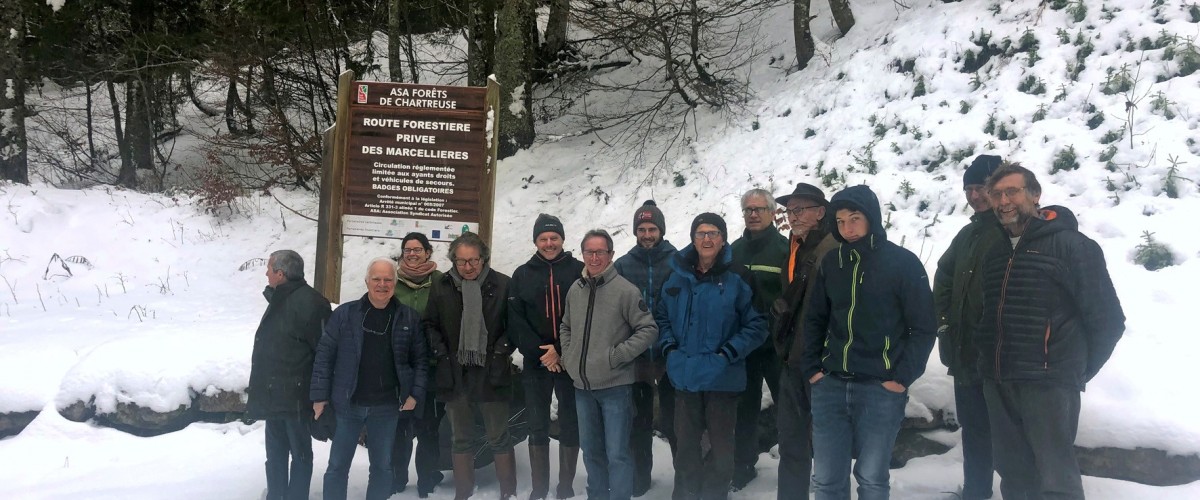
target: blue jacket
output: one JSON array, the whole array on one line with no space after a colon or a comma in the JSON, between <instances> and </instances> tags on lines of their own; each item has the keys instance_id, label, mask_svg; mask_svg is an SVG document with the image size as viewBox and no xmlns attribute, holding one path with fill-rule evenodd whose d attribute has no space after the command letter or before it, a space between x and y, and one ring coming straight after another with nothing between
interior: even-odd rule
<instances>
[{"instance_id":1,"label":"blue jacket","mask_svg":"<svg viewBox=\"0 0 1200 500\"><path fill-rule=\"evenodd\" d=\"M836 214L839 209L851 209L865 213L870 225L870 234L852 243L847 242L836 229L832 232L841 245L823 258L803 319L805 342L801 365L804 377L809 379L818 372L836 373L880 381L893 380L907 387L923 374L935 340L936 320L929 280L923 265L913 253L887 240L877 196L865 185L847 188L834 195L830 202L829 213Z\"/></svg>"},{"instance_id":2,"label":"blue jacket","mask_svg":"<svg viewBox=\"0 0 1200 500\"><path fill-rule=\"evenodd\" d=\"M633 248L614 262L614 266L618 274L636 286L640 291L643 300L651 312L655 311L662 287L671 273L671 259L678 251L668 240L664 239L651 249L647 249L635 244ZM639 377L639 381L656 380L661 373L661 360L656 354L656 349L651 348L639 356L637 362L650 366L657 363L658 369L644 369L655 373Z\"/></svg>"},{"instance_id":3,"label":"blue jacket","mask_svg":"<svg viewBox=\"0 0 1200 500\"><path fill-rule=\"evenodd\" d=\"M363 335L362 327L367 309L372 307L365 293L361 299L342 304L335 309L325 326L318 345L314 362L310 393L310 399L315 402L330 401L336 409L350 403L358 384L359 364L362 355ZM428 346L426 337L421 329L421 315L410 307L402 304L393 297L397 307L392 323L391 342L399 386L396 401L401 405L410 395L420 402L424 400L428 376L429 362ZM419 402L414 414L421 415Z\"/></svg>"},{"instance_id":4,"label":"blue jacket","mask_svg":"<svg viewBox=\"0 0 1200 500\"><path fill-rule=\"evenodd\" d=\"M766 316L753 306L753 279L748 269L732 263L732 250L728 244L723 247L715 265L704 276L698 277L695 271L698 255L693 245L688 245L671 259L673 272L664 284L654 315L660 329L659 352L666 356L668 376L676 389L690 392L719 391L739 392L745 390L746 380L745 358L765 341L768 335Z\"/></svg>"}]
</instances>

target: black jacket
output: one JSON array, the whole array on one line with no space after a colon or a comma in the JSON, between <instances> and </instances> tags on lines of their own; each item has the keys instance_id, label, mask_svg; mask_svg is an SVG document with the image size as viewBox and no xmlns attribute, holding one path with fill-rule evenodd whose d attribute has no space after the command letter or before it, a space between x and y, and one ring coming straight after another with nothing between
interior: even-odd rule
<instances>
[{"instance_id":1,"label":"black jacket","mask_svg":"<svg viewBox=\"0 0 1200 500\"><path fill-rule=\"evenodd\" d=\"M870 233L854 243L847 243L837 230L833 234L842 244L824 257L803 318L805 343L801 366L806 380L820 371L844 374L881 381L893 380L907 387L923 374L935 340L936 323L931 292L924 266L913 253L887 240L883 226L878 199L867 187L859 185L845 189L831 198L829 213L835 216L839 208L848 208L862 212L869 219Z\"/></svg>"},{"instance_id":2,"label":"black jacket","mask_svg":"<svg viewBox=\"0 0 1200 500\"><path fill-rule=\"evenodd\" d=\"M462 294L456 287L450 274L446 272L434 283L423 319L432 355L437 359L436 374L436 393L439 400L448 402L464 394L473 402L490 402L507 401L511 399L512 371L511 355L513 348L505 331L506 313L506 293L510 277L491 269L481 284L484 323L487 330L490 349L485 366L481 367L460 365L456 357L460 335L463 304Z\"/></svg>"},{"instance_id":3,"label":"black jacket","mask_svg":"<svg viewBox=\"0 0 1200 500\"><path fill-rule=\"evenodd\" d=\"M993 211L989 210L972 215L970 223L960 230L938 262L934 280L934 297L938 320L938 346L941 360L955 379L955 384L966 385L978 384L980 380L977 366L978 352L976 328L983 313L983 264L988 253L995 247L1008 244Z\"/></svg>"},{"instance_id":4,"label":"black jacket","mask_svg":"<svg viewBox=\"0 0 1200 500\"><path fill-rule=\"evenodd\" d=\"M558 336L558 330L562 319L566 294L574 282L581 278L584 265L569 252L562 252L554 261L547 261L536 251L529 261L515 270L508 286L508 296L507 329L510 339L522 353L525 369L536 369L545 370L538 359L546 352L541 349L541 345L553 344L560 355L562 351Z\"/></svg>"},{"instance_id":5,"label":"black jacket","mask_svg":"<svg viewBox=\"0 0 1200 500\"><path fill-rule=\"evenodd\" d=\"M365 293L360 299L339 305L328 321L320 340L313 369L311 395L313 401L330 401L336 410L351 402L358 384L359 367L363 354L363 323L368 309L373 307ZM429 370L427 341L422 334L419 313L392 297L396 307L391 326L391 343L394 365L399 385L397 389L397 404L401 405L410 395L418 401L418 407L414 414L420 415L420 404L424 399Z\"/></svg>"},{"instance_id":6,"label":"black jacket","mask_svg":"<svg viewBox=\"0 0 1200 500\"><path fill-rule=\"evenodd\" d=\"M1065 384L1081 389L1107 361L1124 331L1124 315L1099 245L1079 232L1076 217L1067 208L1052 206L1041 210L1040 217L1032 218L1015 247L1005 244L997 245L988 255L984 269L984 315L979 326L980 368L984 377L999 381L1040 381Z\"/></svg>"},{"instance_id":7,"label":"black jacket","mask_svg":"<svg viewBox=\"0 0 1200 500\"><path fill-rule=\"evenodd\" d=\"M776 322L772 337L776 352L782 362L797 373L802 373L801 362L805 345L803 334L803 314L807 303L805 299L811 295L816 283L815 275L819 272L819 265L824 256L831 251L836 251L838 244L837 240L827 232L822 230L812 230L797 250L794 277L787 277L788 261L784 263L780 281L784 291L773 306L771 310Z\"/></svg>"},{"instance_id":8,"label":"black jacket","mask_svg":"<svg viewBox=\"0 0 1200 500\"><path fill-rule=\"evenodd\" d=\"M655 310L662 286L672 272L670 260L677 250L670 242L664 239L655 247L648 249L636 245L624 255L617 259L614 264L618 274L638 287L646 304L651 311Z\"/></svg>"},{"instance_id":9,"label":"black jacket","mask_svg":"<svg viewBox=\"0 0 1200 500\"><path fill-rule=\"evenodd\" d=\"M248 389L247 417L259 419L295 417L312 413L312 404L308 396L314 357L323 326L331 311L329 301L302 280L285 282L274 288L267 287L262 293L269 302L255 336Z\"/></svg>"}]
</instances>

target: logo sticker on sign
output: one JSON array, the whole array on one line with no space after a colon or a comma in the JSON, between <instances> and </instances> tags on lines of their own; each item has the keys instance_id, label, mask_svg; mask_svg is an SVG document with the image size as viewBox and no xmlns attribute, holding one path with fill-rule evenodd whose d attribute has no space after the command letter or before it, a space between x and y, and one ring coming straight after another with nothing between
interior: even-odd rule
<instances>
[{"instance_id":1,"label":"logo sticker on sign","mask_svg":"<svg viewBox=\"0 0 1200 500\"><path fill-rule=\"evenodd\" d=\"M357 94L357 104L363 104L367 103L368 97L368 85L363 84L359 86Z\"/></svg>"}]
</instances>

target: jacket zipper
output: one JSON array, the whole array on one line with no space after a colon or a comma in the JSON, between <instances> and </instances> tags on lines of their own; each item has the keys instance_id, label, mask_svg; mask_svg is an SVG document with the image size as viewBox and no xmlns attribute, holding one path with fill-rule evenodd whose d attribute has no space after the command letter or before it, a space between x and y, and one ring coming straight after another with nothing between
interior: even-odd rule
<instances>
[{"instance_id":1,"label":"jacket zipper","mask_svg":"<svg viewBox=\"0 0 1200 500\"><path fill-rule=\"evenodd\" d=\"M582 342L582 348L580 362L580 380L586 390L591 390L590 382L588 380L586 372L586 362L588 355L588 348L590 344L590 332L596 292L596 283L594 282L589 285L589 293L588 304Z\"/></svg>"},{"instance_id":2,"label":"jacket zipper","mask_svg":"<svg viewBox=\"0 0 1200 500\"><path fill-rule=\"evenodd\" d=\"M997 342L994 357L994 372L995 378L998 382L1001 377L1001 355L1003 340L1003 328L1002 326L1003 310L1007 292L1007 286L1016 252L1014 247L1014 250L1008 261L1004 277L1002 283L1000 299L997 308L997 317L996 321L997 331Z\"/></svg>"},{"instance_id":3,"label":"jacket zipper","mask_svg":"<svg viewBox=\"0 0 1200 500\"><path fill-rule=\"evenodd\" d=\"M854 338L853 328L852 326L853 316L856 306L856 298L859 267L861 263L861 257L856 250L851 250L851 255L854 261L854 266L852 270L851 289L851 304L847 316L847 326L848 338L843 350L843 372L849 373L848 364L848 354Z\"/></svg>"},{"instance_id":4,"label":"jacket zipper","mask_svg":"<svg viewBox=\"0 0 1200 500\"><path fill-rule=\"evenodd\" d=\"M1046 326L1044 338L1044 350L1043 369L1048 371L1048 344L1051 332L1051 328L1049 318L1046 323Z\"/></svg>"}]
</instances>

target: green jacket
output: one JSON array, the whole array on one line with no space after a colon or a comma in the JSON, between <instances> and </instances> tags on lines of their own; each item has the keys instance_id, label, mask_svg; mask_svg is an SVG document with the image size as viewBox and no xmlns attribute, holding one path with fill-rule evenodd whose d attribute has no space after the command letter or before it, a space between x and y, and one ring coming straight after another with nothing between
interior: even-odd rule
<instances>
[{"instance_id":1,"label":"green jacket","mask_svg":"<svg viewBox=\"0 0 1200 500\"><path fill-rule=\"evenodd\" d=\"M442 272L435 270L423 282L418 284L410 281L403 276L399 275L397 281L394 292L394 296L399 302L412 308L422 315L425 309L433 282L437 281L442 276Z\"/></svg>"},{"instance_id":2,"label":"green jacket","mask_svg":"<svg viewBox=\"0 0 1200 500\"><path fill-rule=\"evenodd\" d=\"M979 353L977 345L976 330L983 313L983 303L982 272L985 254L996 245L1008 244L992 210L972 215L970 222L953 239L950 246L938 261L933 290L938 323L938 343L941 360L959 385L970 385L981 382L977 367Z\"/></svg>"},{"instance_id":3,"label":"green jacket","mask_svg":"<svg viewBox=\"0 0 1200 500\"><path fill-rule=\"evenodd\" d=\"M770 311L775 300L781 296L783 289L781 275L785 269L790 250L790 244L788 238L781 234L773 224L757 234L752 235L748 230L743 232L743 236L731 244L733 255L733 263L738 264L751 271L755 281L753 303L758 312L766 314ZM776 331L773 318L768 327L768 331ZM768 342L763 345L769 348L773 345Z\"/></svg>"}]
</instances>

